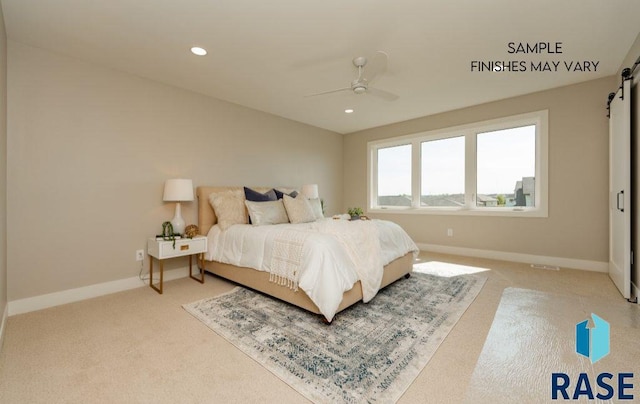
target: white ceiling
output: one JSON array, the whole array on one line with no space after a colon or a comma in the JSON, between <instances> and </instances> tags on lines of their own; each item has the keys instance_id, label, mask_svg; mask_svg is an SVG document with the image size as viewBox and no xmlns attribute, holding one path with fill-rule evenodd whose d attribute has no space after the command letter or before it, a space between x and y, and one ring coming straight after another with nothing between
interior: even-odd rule
<instances>
[{"instance_id":1,"label":"white ceiling","mask_svg":"<svg viewBox=\"0 0 640 404\"><path fill-rule=\"evenodd\" d=\"M350 132L615 74L640 30L640 0L393 0L272 0L1 0L9 39L78 58L340 133ZM348 86L357 73L350 61L356 56L373 54L378 49L389 54L389 71L377 78L374 87L398 94L399 100L389 102L372 96L342 92L319 97L305 98L308 94ZM494 61L599 61L597 72L567 72L562 62L558 72L470 72L471 60ZM562 54L508 54L507 43L540 41L562 42ZM210 54L197 58L188 51L194 44L206 48ZM352 107L356 112L347 116L342 110Z\"/></svg>"}]
</instances>

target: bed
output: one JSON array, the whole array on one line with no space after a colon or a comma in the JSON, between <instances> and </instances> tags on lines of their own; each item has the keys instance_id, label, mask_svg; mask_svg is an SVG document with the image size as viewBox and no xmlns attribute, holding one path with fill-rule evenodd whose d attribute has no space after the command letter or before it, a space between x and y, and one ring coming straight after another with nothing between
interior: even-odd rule
<instances>
[{"instance_id":1,"label":"bed","mask_svg":"<svg viewBox=\"0 0 640 404\"><path fill-rule=\"evenodd\" d=\"M246 266L231 259L224 259L225 252L215 252L220 245L238 245L248 251L249 240L240 241L228 240L235 233L253 236L255 232L258 238L269 239L275 232L288 226L309 232L311 228L357 227L366 225L351 222L331 223L332 219L321 219L314 223L295 225L252 226L248 224L237 224L223 231L219 229L217 216L210 202L210 195L214 193L229 192L240 192L244 187L221 187L201 186L197 188L198 212L198 225L200 233L208 236L210 253L199 263L205 271L323 316L326 322L331 322L335 314L360 301L366 296L368 288L365 281L365 296L363 296L363 283L352 274L344 275L340 274L335 277L346 277L342 281L342 286L338 286L332 291L324 285L325 293L330 295L341 294L329 304L318 298L318 290L301 274L300 288L289 287L273 280L273 274L261 268ZM396 253L397 257L385 253L386 261L379 285L380 289L411 273L414 258L418 251L412 240L400 229L403 235L387 236L386 239L401 239L404 252ZM386 227L399 226L383 221L369 221L368 226ZM325 235L314 235L309 238L320 238L322 244L335 243ZM324 255L341 255L329 246ZM264 192L271 188L255 187L257 191ZM328 265L324 257L319 257L316 261L322 261L323 265ZM351 282L351 286L344 286ZM341 293L340 288L345 289Z\"/></svg>"}]
</instances>

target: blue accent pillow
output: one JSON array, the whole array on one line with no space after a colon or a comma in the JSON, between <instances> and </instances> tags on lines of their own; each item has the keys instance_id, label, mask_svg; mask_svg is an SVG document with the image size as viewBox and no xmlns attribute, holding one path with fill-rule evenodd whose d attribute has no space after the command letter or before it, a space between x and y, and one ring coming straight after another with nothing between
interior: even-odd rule
<instances>
[{"instance_id":1,"label":"blue accent pillow","mask_svg":"<svg viewBox=\"0 0 640 404\"><path fill-rule=\"evenodd\" d=\"M258 202L274 201L278 200L276 192L272 189L264 193L264 194L244 186L245 199L249 201Z\"/></svg>"},{"instance_id":2,"label":"blue accent pillow","mask_svg":"<svg viewBox=\"0 0 640 404\"><path fill-rule=\"evenodd\" d=\"M297 190L296 192L295 190L288 194L280 191L276 189L273 189L277 197L277 199L283 199L283 197L285 194L291 196L289 197L295 198L298 194Z\"/></svg>"}]
</instances>

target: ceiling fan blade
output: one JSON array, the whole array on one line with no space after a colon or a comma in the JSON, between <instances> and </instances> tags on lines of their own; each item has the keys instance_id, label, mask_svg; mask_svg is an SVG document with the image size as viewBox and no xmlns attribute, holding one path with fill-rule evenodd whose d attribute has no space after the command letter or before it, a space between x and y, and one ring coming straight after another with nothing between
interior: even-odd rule
<instances>
[{"instance_id":1,"label":"ceiling fan blade","mask_svg":"<svg viewBox=\"0 0 640 404\"><path fill-rule=\"evenodd\" d=\"M305 98L323 95L327 94L334 93L342 91L351 90L351 87L343 87L345 88L336 89L328 91L305 95Z\"/></svg>"},{"instance_id":2,"label":"ceiling fan blade","mask_svg":"<svg viewBox=\"0 0 640 404\"><path fill-rule=\"evenodd\" d=\"M373 57L371 58L371 62L368 63L365 70L366 74L365 76L369 83L372 83L378 75L380 75L387 71L388 61L388 56L385 52L381 51L377 51Z\"/></svg>"},{"instance_id":3,"label":"ceiling fan blade","mask_svg":"<svg viewBox=\"0 0 640 404\"><path fill-rule=\"evenodd\" d=\"M399 96L393 93L387 91L369 87L367 91L369 93L372 95L379 97L387 101L393 101L398 100Z\"/></svg>"}]
</instances>

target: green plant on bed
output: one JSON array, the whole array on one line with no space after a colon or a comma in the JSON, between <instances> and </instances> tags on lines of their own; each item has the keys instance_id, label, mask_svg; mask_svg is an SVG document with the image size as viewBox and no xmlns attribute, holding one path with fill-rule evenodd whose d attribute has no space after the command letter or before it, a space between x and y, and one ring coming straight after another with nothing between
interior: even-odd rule
<instances>
[{"instance_id":1,"label":"green plant on bed","mask_svg":"<svg viewBox=\"0 0 640 404\"><path fill-rule=\"evenodd\" d=\"M349 208L347 212L351 217L352 221L353 220L360 218L363 214L363 210L362 209L358 207L353 207L355 208Z\"/></svg>"}]
</instances>

